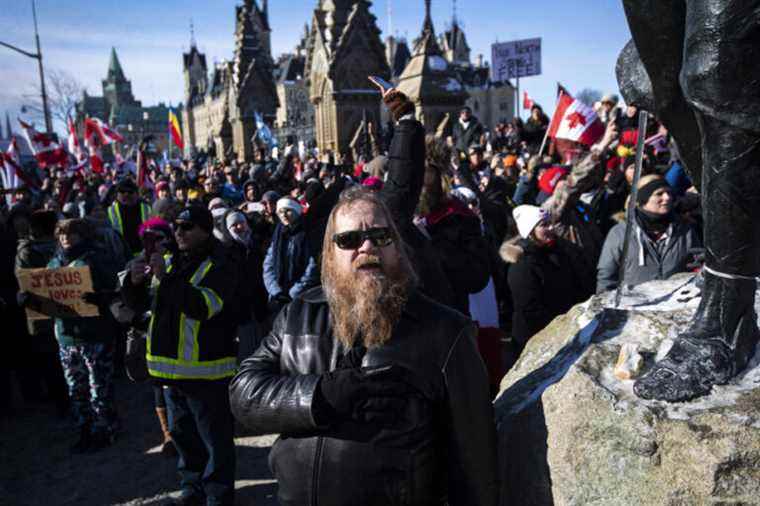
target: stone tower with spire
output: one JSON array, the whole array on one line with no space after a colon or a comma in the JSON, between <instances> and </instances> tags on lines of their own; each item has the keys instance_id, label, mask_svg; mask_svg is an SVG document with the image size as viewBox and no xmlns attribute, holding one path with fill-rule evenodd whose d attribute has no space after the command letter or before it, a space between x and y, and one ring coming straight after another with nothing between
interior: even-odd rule
<instances>
[{"instance_id":1,"label":"stone tower with spire","mask_svg":"<svg viewBox=\"0 0 760 506\"><path fill-rule=\"evenodd\" d=\"M108 71L106 79L102 80L103 96L106 103L106 110L111 111L126 106L139 106L140 104L136 101L132 92L131 82L126 79L125 75L120 63L116 50L112 47Z\"/></svg>"},{"instance_id":2,"label":"stone tower with spire","mask_svg":"<svg viewBox=\"0 0 760 506\"><path fill-rule=\"evenodd\" d=\"M193 26L191 22L191 33L190 48L189 52L183 54L183 72L185 84L185 102L186 106L182 112L182 122L184 126L183 133L183 141L185 146L189 147L194 145L195 133L195 121L194 108L203 104L207 89L208 83L208 69L205 55L198 50L195 39Z\"/></svg>"},{"instance_id":3,"label":"stone tower with spire","mask_svg":"<svg viewBox=\"0 0 760 506\"><path fill-rule=\"evenodd\" d=\"M369 11L371 3L366 0L321 0L314 12L307 52L306 70L309 87L310 100L315 107L316 140L321 151L330 150L344 154L350 152L350 143L360 125L365 114L376 126L380 122L380 93L368 79L368 75L378 75L389 81L390 72L376 19Z\"/></svg>"},{"instance_id":4,"label":"stone tower with spire","mask_svg":"<svg viewBox=\"0 0 760 506\"><path fill-rule=\"evenodd\" d=\"M398 89L406 94L415 105L417 117L429 133L438 133L445 124L455 119L468 96L460 79L444 57L437 41L431 15L431 0L425 0L425 17L420 37L416 40L412 56L398 80Z\"/></svg>"},{"instance_id":5,"label":"stone tower with spire","mask_svg":"<svg viewBox=\"0 0 760 506\"><path fill-rule=\"evenodd\" d=\"M242 6L236 7L235 51L232 66L232 82L229 99L229 119L232 127L233 147L239 160L251 161L254 155L254 145L252 140L256 132L255 115L259 113L267 124L271 125L275 122L278 100L273 73L274 65L271 53L271 31L267 15L268 8L266 0L263 0L261 8L252 0L245 0Z\"/></svg>"}]
</instances>

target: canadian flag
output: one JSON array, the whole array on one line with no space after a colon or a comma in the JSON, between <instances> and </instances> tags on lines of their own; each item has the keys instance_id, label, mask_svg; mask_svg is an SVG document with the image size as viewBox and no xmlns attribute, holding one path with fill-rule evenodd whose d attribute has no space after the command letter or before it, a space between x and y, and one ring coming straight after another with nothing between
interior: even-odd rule
<instances>
[{"instance_id":1,"label":"canadian flag","mask_svg":"<svg viewBox=\"0 0 760 506\"><path fill-rule=\"evenodd\" d=\"M527 92L528 91L524 91L523 96L523 109L526 110L531 110L535 103L533 99L530 98Z\"/></svg>"},{"instance_id":2,"label":"canadian flag","mask_svg":"<svg viewBox=\"0 0 760 506\"><path fill-rule=\"evenodd\" d=\"M18 146L15 135L11 140L10 144L6 153L0 152L0 175L3 187L6 190L12 190L18 188L20 185L19 181L23 182L28 188L39 188L38 183L24 172L21 168ZM9 206L12 202L11 195L6 193L6 200Z\"/></svg>"},{"instance_id":3,"label":"canadian flag","mask_svg":"<svg viewBox=\"0 0 760 506\"><path fill-rule=\"evenodd\" d=\"M592 108L580 101L575 99L564 89L560 88L558 104L549 127L548 135L552 138L566 139L590 146L596 142L604 135L605 127Z\"/></svg>"},{"instance_id":4,"label":"canadian flag","mask_svg":"<svg viewBox=\"0 0 760 506\"><path fill-rule=\"evenodd\" d=\"M108 125L97 118L86 118L84 123L85 125L85 132L84 136L90 158L90 164L93 172L99 174L104 172L104 167L101 146L116 142L123 142L123 137L110 128Z\"/></svg>"},{"instance_id":5,"label":"canadian flag","mask_svg":"<svg viewBox=\"0 0 760 506\"><path fill-rule=\"evenodd\" d=\"M19 122L24 131L30 147L40 168L45 168L57 165L68 166L68 156L65 150L48 134L37 132L35 128L19 119Z\"/></svg>"},{"instance_id":6,"label":"canadian flag","mask_svg":"<svg viewBox=\"0 0 760 506\"><path fill-rule=\"evenodd\" d=\"M79 160L81 152L81 149L77 133L76 127L70 116L67 118L68 138L68 147L69 153L75 156Z\"/></svg>"},{"instance_id":7,"label":"canadian flag","mask_svg":"<svg viewBox=\"0 0 760 506\"><path fill-rule=\"evenodd\" d=\"M85 139L88 144L92 142L95 136L101 146L110 144L114 142L123 142L124 138L104 122L97 118L85 118Z\"/></svg>"}]
</instances>

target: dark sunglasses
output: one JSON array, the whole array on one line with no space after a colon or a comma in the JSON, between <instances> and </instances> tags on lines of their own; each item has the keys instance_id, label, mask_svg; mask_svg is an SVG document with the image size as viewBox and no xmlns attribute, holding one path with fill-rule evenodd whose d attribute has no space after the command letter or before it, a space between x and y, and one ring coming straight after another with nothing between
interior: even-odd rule
<instances>
[{"instance_id":1,"label":"dark sunglasses","mask_svg":"<svg viewBox=\"0 0 760 506\"><path fill-rule=\"evenodd\" d=\"M344 250L353 250L357 249L363 244L365 240L369 240L376 247L384 247L389 245L394 241L389 227L379 227L366 230L357 230L344 232L333 235L333 240L337 247Z\"/></svg>"},{"instance_id":2,"label":"dark sunglasses","mask_svg":"<svg viewBox=\"0 0 760 506\"><path fill-rule=\"evenodd\" d=\"M195 224L191 222L175 222L174 225L175 232L177 231L188 232L192 230L196 227L196 224Z\"/></svg>"},{"instance_id":3,"label":"dark sunglasses","mask_svg":"<svg viewBox=\"0 0 760 506\"><path fill-rule=\"evenodd\" d=\"M136 193L136 191L129 189L121 189L116 193L131 195Z\"/></svg>"}]
</instances>

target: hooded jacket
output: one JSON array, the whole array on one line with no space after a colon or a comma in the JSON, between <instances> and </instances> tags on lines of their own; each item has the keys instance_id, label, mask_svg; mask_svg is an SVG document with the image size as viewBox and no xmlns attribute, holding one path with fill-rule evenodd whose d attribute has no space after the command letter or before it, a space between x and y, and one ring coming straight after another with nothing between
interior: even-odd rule
<instances>
[{"instance_id":1,"label":"hooded jacket","mask_svg":"<svg viewBox=\"0 0 760 506\"><path fill-rule=\"evenodd\" d=\"M656 242L645 232L637 218L635 222L626 260L622 260L623 247L627 223L620 223L611 229L604 244L597 268L597 293L615 289L619 283L621 265L625 270L625 284L631 286L658 279L666 279L679 272L686 272L690 250L702 247L695 227L677 220L672 223L663 238Z\"/></svg>"}]
</instances>

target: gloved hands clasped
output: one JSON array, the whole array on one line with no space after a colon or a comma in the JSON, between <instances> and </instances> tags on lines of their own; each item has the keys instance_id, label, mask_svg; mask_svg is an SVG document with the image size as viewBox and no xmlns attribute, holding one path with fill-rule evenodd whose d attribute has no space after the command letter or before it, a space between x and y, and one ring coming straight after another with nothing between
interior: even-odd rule
<instances>
[{"instance_id":1,"label":"gloved hands clasped","mask_svg":"<svg viewBox=\"0 0 760 506\"><path fill-rule=\"evenodd\" d=\"M404 369L394 365L387 366L339 369L323 374L318 385L317 397L319 405L316 411L317 422L326 425L349 420L360 423L369 423L385 426L392 426L403 412L407 402L407 398L412 391L408 383L403 381Z\"/></svg>"}]
</instances>

